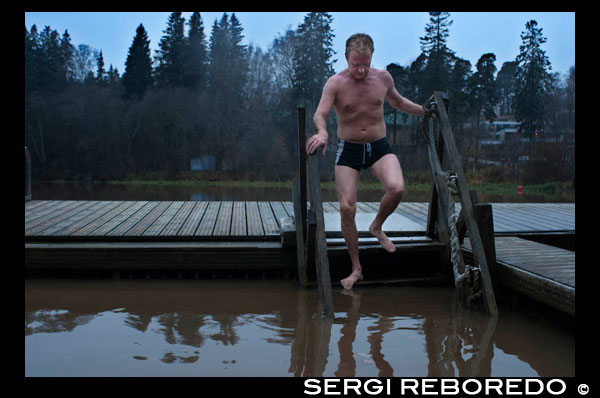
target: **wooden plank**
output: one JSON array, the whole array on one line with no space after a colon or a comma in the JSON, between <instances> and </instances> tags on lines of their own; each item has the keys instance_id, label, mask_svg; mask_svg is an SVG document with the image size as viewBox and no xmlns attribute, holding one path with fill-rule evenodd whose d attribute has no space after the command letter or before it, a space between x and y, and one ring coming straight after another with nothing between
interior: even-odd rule
<instances>
[{"instance_id":1,"label":"wooden plank","mask_svg":"<svg viewBox=\"0 0 600 398\"><path fill-rule=\"evenodd\" d=\"M246 201L247 220L248 234L250 236L262 236L265 234L261 220L257 201Z\"/></svg>"},{"instance_id":2,"label":"wooden plank","mask_svg":"<svg viewBox=\"0 0 600 398\"><path fill-rule=\"evenodd\" d=\"M123 236L132 228L143 218L155 208L160 202L156 201L152 201L146 203L134 213L121 223L106 233L107 236Z\"/></svg>"},{"instance_id":3,"label":"wooden plank","mask_svg":"<svg viewBox=\"0 0 600 398\"><path fill-rule=\"evenodd\" d=\"M177 236L185 236L189 237L194 236L196 231L200 224L203 217L208 206L208 202L205 201L201 202L195 202L195 205L187 219L185 221L180 230L177 232Z\"/></svg>"},{"instance_id":4,"label":"wooden plank","mask_svg":"<svg viewBox=\"0 0 600 398\"><path fill-rule=\"evenodd\" d=\"M281 228L281 222L282 218L287 217L288 217L288 215L284 207L282 202L274 201L275 202L270 202L271 207L279 228Z\"/></svg>"},{"instance_id":5,"label":"wooden plank","mask_svg":"<svg viewBox=\"0 0 600 398\"><path fill-rule=\"evenodd\" d=\"M207 207L203 217L198 228L195 233L195 236L210 236L212 235L217 218L221 202L217 201L210 201Z\"/></svg>"},{"instance_id":6,"label":"wooden plank","mask_svg":"<svg viewBox=\"0 0 600 398\"><path fill-rule=\"evenodd\" d=\"M517 230L524 231L541 231L546 230L550 227L537 219L532 217L529 213L525 212L525 213L519 211L515 208L509 208L501 204L493 205L496 214L498 212L498 220L506 224L510 230L517 231Z\"/></svg>"},{"instance_id":7,"label":"wooden plank","mask_svg":"<svg viewBox=\"0 0 600 398\"><path fill-rule=\"evenodd\" d=\"M382 227L385 232L424 232L424 227L397 213L392 213L385 221ZM355 217L356 228L359 233L369 233L368 228L373 221L377 213L357 213ZM324 213L325 229L328 232L341 232L341 221L339 213Z\"/></svg>"},{"instance_id":8,"label":"wooden plank","mask_svg":"<svg viewBox=\"0 0 600 398\"><path fill-rule=\"evenodd\" d=\"M217 217L212 235L215 236L229 236L231 228L232 217L233 205L233 201L225 201L221 203L221 205Z\"/></svg>"},{"instance_id":9,"label":"wooden plank","mask_svg":"<svg viewBox=\"0 0 600 398\"><path fill-rule=\"evenodd\" d=\"M31 221L38 217L48 213L50 213L57 209L61 206L65 206L71 203L77 202L73 200L69 201L49 200L47 201L41 201L41 204L32 209L26 207L25 220L26 223Z\"/></svg>"},{"instance_id":10,"label":"wooden plank","mask_svg":"<svg viewBox=\"0 0 600 398\"><path fill-rule=\"evenodd\" d=\"M42 200L32 200L25 202L25 211L34 209L37 207L44 205L46 201Z\"/></svg>"},{"instance_id":11,"label":"wooden plank","mask_svg":"<svg viewBox=\"0 0 600 398\"><path fill-rule=\"evenodd\" d=\"M107 206L103 206L97 209L88 208L90 214L86 217L82 217L79 221L73 223L67 227L55 233L56 236L65 236L74 234L77 231L81 229L94 229L110 219L113 216L124 209L123 204L126 209L130 204L120 201L114 201L112 202L103 202Z\"/></svg>"},{"instance_id":12,"label":"wooden plank","mask_svg":"<svg viewBox=\"0 0 600 398\"><path fill-rule=\"evenodd\" d=\"M516 216L521 217L525 220L540 225L540 229L564 229L566 230L575 228L574 221L574 215L570 216L554 214L550 209L543 209L538 206L534 206L531 204L523 204L512 209Z\"/></svg>"},{"instance_id":13,"label":"wooden plank","mask_svg":"<svg viewBox=\"0 0 600 398\"><path fill-rule=\"evenodd\" d=\"M197 202L189 201L185 201L171 220L160 233L160 236L176 236L178 232L181 228L195 206Z\"/></svg>"},{"instance_id":14,"label":"wooden plank","mask_svg":"<svg viewBox=\"0 0 600 398\"><path fill-rule=\"evenodd\" d=\"M46 229L33 235L38 235L51 236L60 231L82 220L86 223L89 218L94 218L96 213L101 211L108 207L109 209L116 206L117 202L95 201L89 201L90 206L83 205L78 208L76 212L70 213L68 217Z\"/></svg>"},{"instance_id":15,"label":"wooden plank","mask_svg":"<svg viewBox=\"0 0 600 398\"><path fill-rule=\"evenodd\" d=\"M25 235L34 235L58 223L59 223L80 211L95 204L97 202L85 201L77 201L66 206L56 213L51 213L44 216L27 225L25 229Z\"/></svg>"},{"instance_id":16,"label":"wooden plank","mask_svg":"<svg viewBox=\"0 0 600 398\"><path fill-rule=\"evenodd\" d=\"M80 236L78 235L99 236L104 236L123 222L145 205L149 202L146 201L130 201L125 203L129 203L132 204L123 211L115 216L107 222L99 227L93 230L88 230L84 229L76 231L73 235Z\"/></svg>"},{"instance_id":17,"label":"wooden plank","mask_svg":"<svg viewBox=\"0 0 600 398\"><path fill-rule=\"evenodd\" d=\"M241 201L236 201L233 205L232 221L231 230L231 236L247 236L246 206L245 202Z\"/></svg>"},{"instance_id":18,"label":"wooden plank","mask_svg":"<svg viewBox=\"0 0 600 398\"><path fill-rule=\"evenodd\" d=\"M333 206L331 202L323 202L323 208L324 212L330 213L330 212L334 213L339 211Z\"/></svg>"},{"instance_id":19,"label":"wooden plank","mask_svg":"<svg viewBox=\"0 0 600 398\"><path fill-rule=\"evenodd\" d=\"M279 226L274 215L269 202L259 201L258 206L265 235L277 235L280 233Z\"/></svg>"},{"instance_id":20,"label":"wooden plank","mask_svg":"<svg viewBox=\"0 0 600 398\"><path fill-rule=\"evenodd\" d=\"M127 210L134 202L129 201L127 202L118 202L118 206L111 209L105 209L109 211L103 214L101 214L96 218L86 223L82 222L78 225L74 224L69 227L59 232L58 235L71 235L78 236L87 235L89 232L99 228L125 210Z\"/></svg>"},{"instance_id":21,"label":"wooden plank","mask_svg":"<svg viewBox=\"0 0 600 398\"><path fill-rule=\"evenodd\" d=\"M171 201L162 201L146 215L135 225L125 233L125 236L142 236L145 231L149 228L172 203Z\"/></svg>"},{"instance_id":22,"label":"wooden plank","mask_svg":"<svg viewBox=\"0 0 600 398\"><path fill-rule=\"evenodd\" d=\"M294 207L292 202L284 201L286 202L282 202L283 205L285 209L288 214L288 216L294 216Z\"/></svg>"},{"instance_id":23,"label":"wooden plank","mask_svg":"<svg viewBox=\"0 0 600 398\"><path fill-rule=\"evenodd\" d=\"M25 213L25 228L30 228L45 222L83 204L85 201L78 201L71 200L67 201L51 201L42 209Z\"/></svg>"},{"instance_id":24,"label":"wooden plank","mask_svg":"<svg viewBox=\"0 0 600 398\"><path fill-rule=\"evenodd\" d=\"M158 236L166 226L170 222L177 212L183 205L184 201L175 201L170 203L170 204L163 213L158 216L142 234L144 236Z\"/></svg>"}]
</instances>

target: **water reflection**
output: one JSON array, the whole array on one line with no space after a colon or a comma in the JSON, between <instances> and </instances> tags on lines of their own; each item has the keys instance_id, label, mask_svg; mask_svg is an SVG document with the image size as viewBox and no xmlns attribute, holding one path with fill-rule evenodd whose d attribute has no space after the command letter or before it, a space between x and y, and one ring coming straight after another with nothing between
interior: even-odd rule
<instances>
[{"instance_id":1,"label":"water reflection","mask_svg":"<svg viewBox=\"0 0 600 398\"><path fill-rule=\"evenodd\" d=\"M452 305L452 289L423 287L367 288L334 292L335 319L321 319L316 289L302 291L289 281L152 281L73 281L27 280L25 297L26 375L66 375L79 376L140 375L215 376L239 375L248 376L362 377L423 376L570 376L574 374L574 337L529 321L504 309L498 322L480 313L463 313Z\"/></svg>"}]
</instances>

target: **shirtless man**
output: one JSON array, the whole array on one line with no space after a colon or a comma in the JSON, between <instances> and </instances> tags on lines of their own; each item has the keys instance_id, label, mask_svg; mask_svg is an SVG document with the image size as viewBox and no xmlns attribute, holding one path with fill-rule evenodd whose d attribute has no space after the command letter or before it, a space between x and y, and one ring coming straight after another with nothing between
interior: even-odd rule
<instances>
[{"instance_id":1,"label":"shirtless man","mask_svg":"<svg viewBox=\"0 0 600 398\"><path fill-rule=\"evenodd\" d=\"M386 128L383 116L383 104L386 99L393 108L412 114L422 116L424 112L423 107L401 96L395 88L393 80L388 71L369 67L374 49L372 40L368 35L359 33L351 36L346 42L346 50L345 55L348 65L346 69L329 78L324 87L321 99L313 119L317 133L308 139L305 150L311 155L321 146L325 155L328 138L326 127L326 119L334 107L338 121L337 135L339 139L335 167L336 188L340 205L341 225L342 232L352 263L352 273L340 282L345 289L350 289L357 281L362 279L362 270L359 259L358 242L358 234L355 222L357 189L361 168L371 167L372 172L382 184L385 191L376 216L369 228L370 233L375 236L386 251L394 252L396 247L382 230L383 223L396 208L400 201L404 192L404 182L401 167L386 138Z\"/></svg>"}]
</instances>

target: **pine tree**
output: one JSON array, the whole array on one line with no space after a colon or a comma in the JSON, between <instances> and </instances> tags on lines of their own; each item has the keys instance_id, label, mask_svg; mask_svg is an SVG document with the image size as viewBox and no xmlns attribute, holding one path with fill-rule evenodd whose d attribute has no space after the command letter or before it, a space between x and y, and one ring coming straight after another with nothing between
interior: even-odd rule
<instances>
[{"instance_id":1,"label":"pine tree","mask_svg":"<svg viewBox=\"0 0 600 398\"><path fill-rule=\"evenodd\" d=\"M529 154L531 159L533 149L533 143L536 133L543 128L545 111L544 106L546 90L549 80L550 63L541 46L547 40L542 34L542 28L538 28L535 19L526 23L526 29L521 35L522 43L519 54L516 58L517 70L515 77L515 119L521 123L520 129L521 134L529 138L530 143Z\"/></svg>"},{"instance_id":2,"label":"pine tree","mask_svg":"<svg viewBox=\"0 0 600 398\"><path fill-rule=\"evenodd\" d=\"M96 80L98 84L103 85L105 78L104 62L103 57L102 51L101 50L97 59L97 69Z\"/></svg>"},{"instance_id":3,"label":"pine tree","mask_svg":"<svg viewBox=\"0 0 600 398\"><path fill-rule=\"evenodd\" d=\"M141 23L136 30L136 34L129 50L125 65L125 71L122 77L122 82L125 92L125 97L132 97L141 98L149 87L152 85L152 63L150 53L150 41L143 25Z\"/></svg>"},{"instance_id":4,"label":"pine tree","mask_svg":"<svg viewBox=\"0 0 600 398\"><path fill-rule=\"evenodd\" d=\"M315 110L321 95L322 89L328 78L334 74L333 63L330 59L336 52L332 49L332 44L334 35L331 27L332 17L329 13L311 12L306 15L303 22L298 28L296 38L296 46L294 62L295 78L294 86L296 99L307 101Z\"/></svg>"},{"instance_id":5,"label":"pine tree","mask_svg":"<svg viewBox=\"0 0 600 398\"><path fill-rule=\"evenodd\" d=\"M177 86L184 85L185 78L184 69L184 62L185 40L184 32L185 20L182 16L182 12L173 12L169 17L165 31L159 43L159 50L156 51L156 58L158 62L155 72L156 78L156 82L158 86Z\"/></svg>"},{"instance_id":6,"label":"pine tree","mask_svg":"<svg viewBox=\"0 0 600 398\"><path fill-rule=\"evenodd\" d=\"M191 17L188 23L189 27L188 35L186 43L185 68L185 85L197 89L203 89L207 83L207 77L208 57L206 43L206 36L204 32L203 22L199 12L194 12Z\"/></svg>"},{"instance_id":7,"label":"pine tree","mask_svg":"<svg viewBox=\"0 0 600 398\"><path fill-rule=\"evenodd\" d=\"M209 47L209 57L210 61L209 66L209 84L213 93L225 89L227 77L228 61L229 50L228 47L227 32L229 24L229 17L225 12L218 23L215 18L212 29Z\"/></svg>"},{"instance_id":8,"label":"pine tree","mask_svg":"<svg viewBox=\"0 0 600 398\"><path fill-rule=\"evenodd\" d=\"M494 63L497 57L492 53L486 53L481 56L476 65L476 72L469 78L468 83L469 96L472 113L475 118L474 128L475 148L475 164L477 164L477 152L479 135L480 117L482 114L487 120L496 117L494 107L497 103L498 99L496 83L494 78L496 70Z\"/></svg>"},{"instance_id":9,"label":"pine tree","mask_svg":"<svg viewBox=\"0 0 600 398\"><path fill-rule=\"evenodd\" d=\"M508 61L503 64L497 75L496 79L498 87L500 99L500 113L503 115L511 114L513 111L513 106L512 106L514 99L515 87L514 83L516 71L516 62L512 61Z\"/></svg>"},{"instance_id":10,"label":"pine tree","mask_svg":"<svg viewBox=\"0 0 600 398\"><path fill-rule=\"evenodd\" d=\"M231 77L230 84L237 89L237 94L235 98L238 102L233 106L242 106L246 95L245 91L246 87L247 77L249 70L248 60L247 55L248 51L246 45L241 44L244 37L242 33L243 29L234 12L232 13L227 34L229 45L229 51Z\"/></svg>"},{"instance_id":11,"label":"pine tree","mask_svg":"<svg viewBox=\"0 0 600 398\"><path fill-rule=\"evenodd\" d=\"M436 90L447 91L450 72L454 58L454 52L448 48L446 43L449 35L449 27L454 21L449 20L450 14L447 12L430 12L430 22L425 26L426 35L420 38L421 42L421 48L427 59L426 65L423 71L423 78L419 97L417 101L424 102Z\"/></svg>"}]
</instances>

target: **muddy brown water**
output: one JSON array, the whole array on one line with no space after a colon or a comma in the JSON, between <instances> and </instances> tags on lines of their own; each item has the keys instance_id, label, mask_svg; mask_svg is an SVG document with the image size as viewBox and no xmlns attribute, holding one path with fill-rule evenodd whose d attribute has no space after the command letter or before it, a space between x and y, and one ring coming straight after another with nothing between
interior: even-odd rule
<instances>
[{"instance_id":1,"label":"muddy brown water","mask_svg":"<svg viewBox=\"0 0 600 398\"><path fill-rule=\"evenodd\" d=\"M448 287L415 287L356 286L350 293L334 288L334 319L322 319L317 289L300 290L292 280L111 280L27 279L25 283L25 376L321 376L325 377L460 376L524 377L545 376L568 377L575 373L575 343L573 334L504 306L500 307L500 317L494 321L481 312L462 312L453 305L453 289Z\"/></svg>"}]
</instances>

